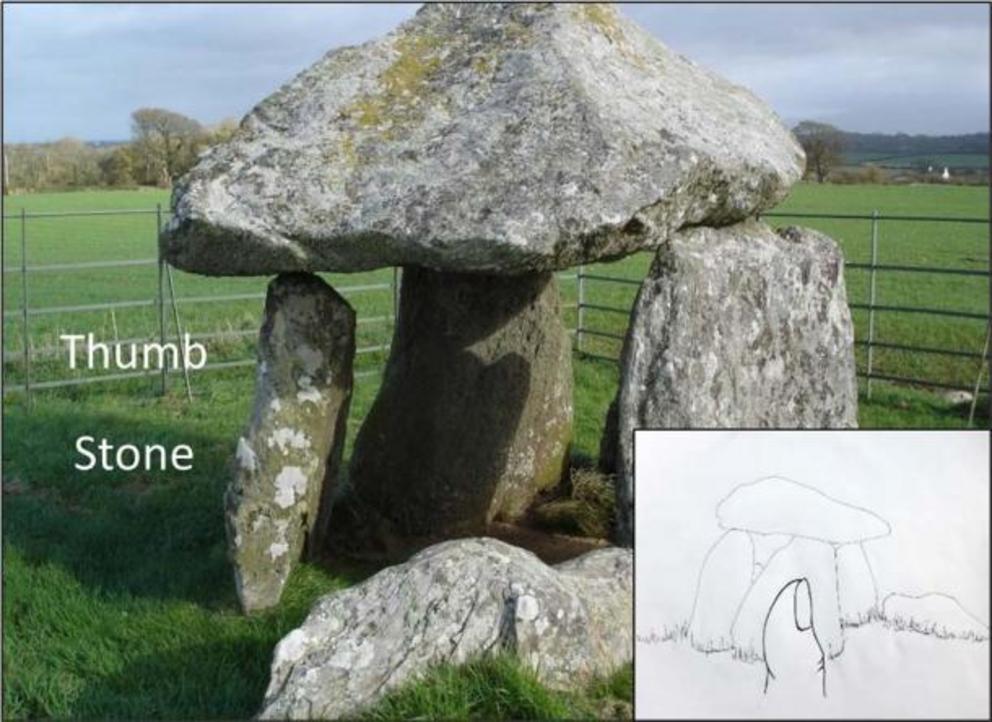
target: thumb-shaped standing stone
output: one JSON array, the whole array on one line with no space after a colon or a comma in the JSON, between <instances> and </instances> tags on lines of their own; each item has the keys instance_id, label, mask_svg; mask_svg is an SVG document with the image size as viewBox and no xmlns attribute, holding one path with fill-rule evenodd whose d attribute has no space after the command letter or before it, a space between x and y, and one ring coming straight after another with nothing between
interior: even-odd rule
<instances>
[{"instance_id":1,"label":"thumb-shaped standing stone","mask_svg":"<svg viewBox=\"0 0 992 722\"><path fill-rule=\"evenodd\" d=\"M316 275L302 273L278 275L268 286L264 321L259 338L255 400L247 430L238 441L235 463L236 471L225 496L228 541L240 604L247 613L276 605L292 568L307 548L315 549L323 530L339 470L353 379L352 367L355 350L355 313L343 298Z\"/></svg>"}]
</instances>

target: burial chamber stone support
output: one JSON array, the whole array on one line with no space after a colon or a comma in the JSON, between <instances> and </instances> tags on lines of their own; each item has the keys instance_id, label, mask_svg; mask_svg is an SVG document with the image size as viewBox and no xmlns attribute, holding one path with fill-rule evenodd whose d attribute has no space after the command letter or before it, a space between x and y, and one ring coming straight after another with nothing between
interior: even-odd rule
<instances>
[{"instance_id":1,"label":"burial chamber stone support","mask_svg":"<svg viewBox=\"0 0 992 722\"><path fill-rule=\"evenodd\" d=\"M755 219L721 228L698 227L674 234L661 246L635 300L621 356L619 388L607 418L600 453L601 467L616 474L617 534L619 542L631 546L634 535L633 430L641 428L856 428L857 398L853 329L843 276L843 257L837 242L814 230L792 227L775 231Z\"/></svg>"},{"instance_id":2,"label":"burial chamber stone support","mask_svg":"<svg viewBox=\"0 0 992 722\"><path fill-rule=\"evenodd\" d=\"M259 337L255 397L247 431L238 439L234 475L224 498L229 554L233 563L238 598L245 612L265 609L278 603L289 573L305 551L320 548L339 471L353 380L352 368L355 351L355 315L348 303L320 278L310 273L279 274L268 286L264 320Z\"/></svg>"},{"instance_id":3,"label":"burial chamber stone support","mask_svg":"<svg viewBox=\"0 0 992 722\"><path fill-rule=\"evenodd\" d=\"M570 341L561 319L559 293L553 272L506 276L442 272L415 267L404 268L398 322L381 389L357 436L348 477L360 509L371 512L399 537L442 537L481 532L491 520L520 517L538 492L558 483L567 464L572 428L572 381Z\"/></svg>"}]
</instances>

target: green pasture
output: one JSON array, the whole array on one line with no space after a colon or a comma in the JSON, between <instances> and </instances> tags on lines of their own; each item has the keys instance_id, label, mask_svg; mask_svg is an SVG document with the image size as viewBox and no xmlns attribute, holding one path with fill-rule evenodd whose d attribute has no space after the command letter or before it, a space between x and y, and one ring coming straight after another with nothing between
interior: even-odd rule
<instances>
[{"instance_id":1,"label":"green pasture","mask_svg":"<svg viewBox=\"0 0 992 722\"><path fill-rule=\"evenodd\" d=\"M28 219L25 227L29 265L155 259L157 218L155 214ZM911 215L988 218L988 189L952 186L844 186L801 184L775 212ZM265 292L265 278L210 278L173 271L181 328L193 334L223 333L207 345L213 362L251 358L262 300L195 302L191 299ZM879 222L879 263L987 270L989 241L987 224L887 221ZM41 382L88 374L68 372L58 335L91 331L103 339L156 338L159 326L158 309L149 306L31 316L28 321L33 352L32 381ZM154 300L159 274L153 265L29 273L27 291L29 308ZM926 307L983 314L988 312L988 279L979 277L879 272L876 279L877 304ZM986 328L982 320L878 311L875 321L876 341L980 354ZM15 196L8 199L5 213L101 210L169 208L165 191L98 191ZM390 290L352 290L348 287L392 283L394 273L389 269L365 273L326 275L354 306L360 319L359 346L368 349L389 344L393 298ZM890 375L926 379L967 388L973 385L980 361L966 356L944 356L879 348L874 351L874 371ZM18 311L23 293L18 273L4 273L5 376L10 385L23 381L23 325ZM870 221L791 218L767 218L773 225L801 224L822 230L840 241L848 261L870 261ZM636 286L587 281L588 302L626 309L636 293ZM643 278L651 257L647 252L618 262L589 268L590 272L636 280ZM623 313L587 310L584 327L622 336L627 319ZM21 262L19 219L5 219L4 268L16 270ZM850 268L846 274L850 302L868 302L869 272ZM582 340L582 350L608 356L618 356L620 342L587 334ZM575 305L578 284L566 272L560 281L565 304ZM371 370L381 365L385 357L382 351L360 353L358 369ZM868 312L854 310L857 340L867 339ZM167 310L168 334L176 334L171 309ZM866 368L865 348L858 347L859 368ZM569 307L565 320L574 327L576 312Z\"/></svg>"},{"instance_id":2,"label":"green pasture","mask_svg":"<svg viewBox=\"0 0 992 722\"><path fill-rule=\"evenodd\" d=\"M193 374L194 402L186 402L178 374L170 375L168 394L159 396L157 377L34 392L30 409L19 392L5 396L3 425L4 707L7 718L243 719L258 711L275 642L301 621L316 597L360 580L375 570L347 564L333 569L301 564L277 610L249 618L239 615L226 558L221 500L234 443L251 406L253 370L241 368ZM513 661L493 658L459 670L444 668L394 694L368 714L374 718L577 718L628 713L632 690L631 667L569 696L546 690ZM155 215L30 220L27 227L28 265L155 257ZM785 211L988 216L988 189L948 187L800 186L784 206ZM880 261L987 269L988 226L884 222L880 229ZM30 274L30 308L153 299L158 285L155 266ZM134 444L191 444L195 455L193 471L183 473L84 473L74 470L73 441L83 433ZM862 427L961 427L967 413L925 390L880 383L860 405ZM577 355L574 368L576 424L573 460L584 465L597 457L605 412L618 383L616 363ZM92 331L103 339L157 336L159 319L154 307L31 317L29 329L35 353L56 345L59 333ZM194 333L247 332L208 345L212 362L250 358L263 303L259 300L179 306L182 328ZM879 302L986 312L989 291L985 278L889 276L878 277ZM878 316L879 339L980 351L985 324L922 316ZM167 203L167 194L146 191L44 194L6 198L6 212L146 208ZM971 385L978 361L879 353L877 367L902 375L921 375ZM23 379L19 274L4 274L4 321L5 383L11 388ZM214 279L174 273L178 297L264 292L266 279ZM814 221L803 222L837 237L850 260L867 260L869 227L866 221ZM588 281L587 299L598 304L628 308L637 287ZM393 301L391 291L346 292L362 318L390 315ZM379 379L374 373L356 380L347 445L375 396ZM596 268L596 272L640 281L650 258L645 254ZM20 221L4 222L4 268L20 266ZM68 377L63 355L35 361L34 381ZM389 321L360 325L360 347L388 343L392 325ZM392 271L330 276L337 287L391 282ZM623 314L588 311L586 326L622 335ZM582 341L584 352L615 357L620 343L588 334ZM847 283L852 301L865 299L867 274L850 270ZM361 354L357 369L371 372L381 366L382 352ZM565 304L576 302L576 280L561 280ZM856 312L857 336L864 338L865 316ZM575 325L575 309L569 308L566 322Z\"/></svg>"}]
</instances>

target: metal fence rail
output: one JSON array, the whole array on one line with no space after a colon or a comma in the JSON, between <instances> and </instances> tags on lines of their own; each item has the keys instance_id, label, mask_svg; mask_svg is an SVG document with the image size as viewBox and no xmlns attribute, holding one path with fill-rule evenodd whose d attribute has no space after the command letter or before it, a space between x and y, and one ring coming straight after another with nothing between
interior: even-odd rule
<instances>
[{"instance_id":1,"label":"metal fence rail","mask_svg":"<svg viewBox=\"0 0 992 722\"><path fill-rule=\"evenodd\" d=\"M870 214L832 214L771 212L761 215L766 218L791 218L870 221L870 262L845 262L845 268L869 271L869 298L867 303L849 302L849 308L868 311L868 340L856 340L855 345L867 350L865 367L857 369L858 376L867 380L866 394L871 397L873 379L940 389L988 393L989 387L980 384L989 359L988 346L982 351L933 347L879 340L876 336L876 313L919 314L989 323L990 314L952 309L885 304L878 301L876 281L879 273L897 273L977 277L990 279L990 270L878 263L879 224L883 221L977 224L989 225L989 219L935 216L884 215L877 212ZM913 353L979 360L975 385L969 386L949 382L945 379L915 378L879 371L875 365L874 349L885 349ZM579 322L576 338L577 350L585 356L608 361L619 361L615 357L589 351L584 348L583 339L589 336L623 341L624 336L611 331L587 327L585 310L628 315L631 307L610 306L586 301L588 293L586 282L591 281L609 284L640 285L640 280L591 273L579 267Z\"/></svg>"},{"instance_id":2,"label":"metal fence rail","mask_svg":"<svg viewBox=\"0 0 992 722\"><path fill-rule=\"evenodd\" d=\"M28 220L106 216L147 216L155 218L156 248L164 214L160 205L153 209L108 210L4 214L2 220L19 222L20 264L1 269L6 278L19 276L21 308L3 311L3 319L20 319L23 349L17 352L3 350L3 362L15 362L19 357L23 365L23 381L16 385L5 384L4 393L22 391L30 398L33 389L49 389L153 376L159 372L142 371L33 382L32 360L59 354L62 349L53 346L34 348L31 342L30 318L57 314L154 307L158 312L158 342L165 344L168 312L171 308L175 333L181 338L180 306L264 300L264 292L176 297L171 268L162 257L87 262L28 265ZM867 392L870 398L873 379L943 389L987 392L989 387L980 385L981 374L988 359L988 351L945 348L876 338L876 314L916 314L989 323L989 313L921 306L905 306L882 303L878 298L877 281L880 274L918 274L989 278L989 270L885 263L878 263L879 226L882 221L919 222L988 225L988 219L935 216L911 216L903 215L779 212L762 214L766 218L790 218L836 220L862 220L870 222L870 262L846 262L844 267L869 273L868 303L850 302L850 308L868 312L867 339L854 342L866 351L865 367L858 369L858 376L867 380ZM56 306L29 306L28 278L31 273L54 273L159 266L158 281L148 298L100 303ZM573 330L577 351L584 356L617 362L617 358L586 349L586 338L601 338L621 342L625 335L614 329L595 328L588 324L588 311L628 316L631 309L589 300L589 283L639 287L642 279L625 278L579 267L576 272L558 273L558 279L577 281L577 303L562 305L577 310L577 322ZM978 380L973 387L937 378L912 378L877 369L875 362L875 348L917 354L979 360ZM369 293L391 293L391 315L358 317L359 325L395 322L400 282L399 269L394 269L390 282L335 286L342 295ZM249 337L258 332L254 330L190 334L196 340ZM198 371L234 368L255 364L254 358L209 363ZM388 343L358 348L358 355L388 350ZM110 345L151 340L150 336L112 341ZM169 369L161 371L161 389L165 391ZM376 374L375 370L357 373L358 378ZM187 393L192 393L186 375Z\"/></svg>"}]
</instances>

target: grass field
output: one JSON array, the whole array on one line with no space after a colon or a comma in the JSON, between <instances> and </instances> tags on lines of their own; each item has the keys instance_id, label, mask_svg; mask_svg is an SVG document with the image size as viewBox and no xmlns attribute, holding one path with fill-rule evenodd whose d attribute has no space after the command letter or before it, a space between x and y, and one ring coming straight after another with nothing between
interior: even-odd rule
<instances>
[{"instance_id":1,"label":"grass field","mask_svg":"<svg viewBox=\"0 0 992 722\"><path fill-rule=\"evenodd\" d=\"M261 703L274 642L299 623L317 596L357 581L373 570L347 567L326 569L304 564L296 571L277 610L249 619L238 614L226 558L221 501L234 444L251 404L253 370L242 368L194 375L195 403L185 402L178 377L171 377L169 394L160 398L154 378L36 392L30 411L19 393L5 398L3 431L5 706L6 717L240 718L253 714ZM632 679L630 667L574 696L549 693L511 661L496 659L461 670L439 669L427 680L400 691L370 713L372 717L574 718L629 708ZM28 264L154 258L155 217L143 215L29 221ZM896 213L986 217L989 209L985 188L801 186L782 208L794 212ZM881 261L988 268L988 226L886 223L881 228ZM157 287L155 267L31 274L30 307L151 299ZM72 440L84 433L136 444L191 444L195 453L194 470L183 474L75 473ZM963 412L931 393L879 383L871 400L861 399L862 426L962 426ZM596 457L605 412L617 384L617 366L609 361L577 358L575 365L575 457ZM892 275L879 278L879 301L986 312L988 296L987 280L952 277L931 279ZM55 346L58 333L93 331L105 339L156 335L159 322L153 308L31 317L33 347ZM198 333L227 330L247 335L210 344L211 361L250 358L262 304L255 301L180 306L183 328ZM880 339L981 351L984 324L920 316L888 318L878 315ZM83 192L9 198L5 212L145 208L166 202L166 194L153 192ZM923 375L973 384L978 361L879 353L878 366L905 375ZM20 380L19 276L5 273L4 308L16 315L4 321L5 381L11 386ZM210 279L176 273L179 297L264 292L265 279ZM806 221L838 238L851 261L868 258L868 224L863 221ZM589 282L589 301L623 307L631 303L637 287ZM379 379L374 374L357 380L348 443L374 397ZM392 293L379 291L349 296L361 317L390 315ZM597 270L640 281L649 259L643 254ZM5 221L4 267L20 265L18 221ZM361 326L360 346L388 343L391 325L386 322ZM589 311L586 325L617 333L623 331L623 316ZM390 282L391 271L331 277L337 286ZM36 381L66 376L64 361L54 356L34 369ZM851 300L865 299L866 274L852 271L847 275ZM587 335L585 350L614 356L620 344ZM359 370L377 369L384 355L370 352L359 357ZM575 303L576 282L561 282L566 303ZM864 338L865 314L855 313L858 336Z\"/></svg>"},{"instance_id":2,"label":"grass field","mask_svg":"<svg viewBox=\"0 0 992 722\"><path fill-rule=\"evenodd\" d=\"M143 215L29 219L26 228L29 265L155 259L155 214ZM987 218L989 209L986 188L935 186L822 186L801 184L777 211L821 213L928 215ZM989 238L986 224L884 221L879 225L879 263L987 270ZM153 337L159 332L157 310L147 307L31 316L29 324L34 354L33 382L67 377L58 337L61 333L94 331L101 339ZM157 287L157 269L153 265L29 274L28 295L30 308L153 300ZM988 313L988 278L879 272L877 283L877 303ZM194 334L222 332L228 336L210 342L211 361L251 358L261 300L205 303L179 302L182 329ZM983 321L880 311L876 317L876 340L976 354L982 350L985 327ZM62 211L167 207L168 194L154 191L101 191L18 196L8 199L6 213ZM347 287L392 282L391 270L327 276L344 292L362 319L358 346L371 349L390 343L391 291L347 291ZM974 383L979 360L876 348L875 372L969 387ZM9 385L22 380L21 287L17 273L6 273L4 287L5 373ZM839 240L849 261L870 261L870 225L869 221L773 218L775 226L796 222L824 231ZM181 299L264 293L265 278L206 278L176 271L176 294ZM631 303L637 287L589 281L588 298L593 303L627 308ZM596 268L596 272L640 281L651 258L646 253ZM20 263L20 221L5 220L4 268L16 268ZM622 335L626 320L623 315L589 310L584 326ZM869 273L850 268L846 277L850 302L867 302ZM616 357L620 343L586 336L583 349ZM367 352L359 356L360 369L374 369L384 362L384 352ZM867 313L856 309L854 315L858 340L867 338ZM561 282L565 302L575 304L575 280ZM859 368L865 368L865 348L859 348ZM574 327L575 311L570 309L566 321Z\"/></svg>"}]
</instances>

